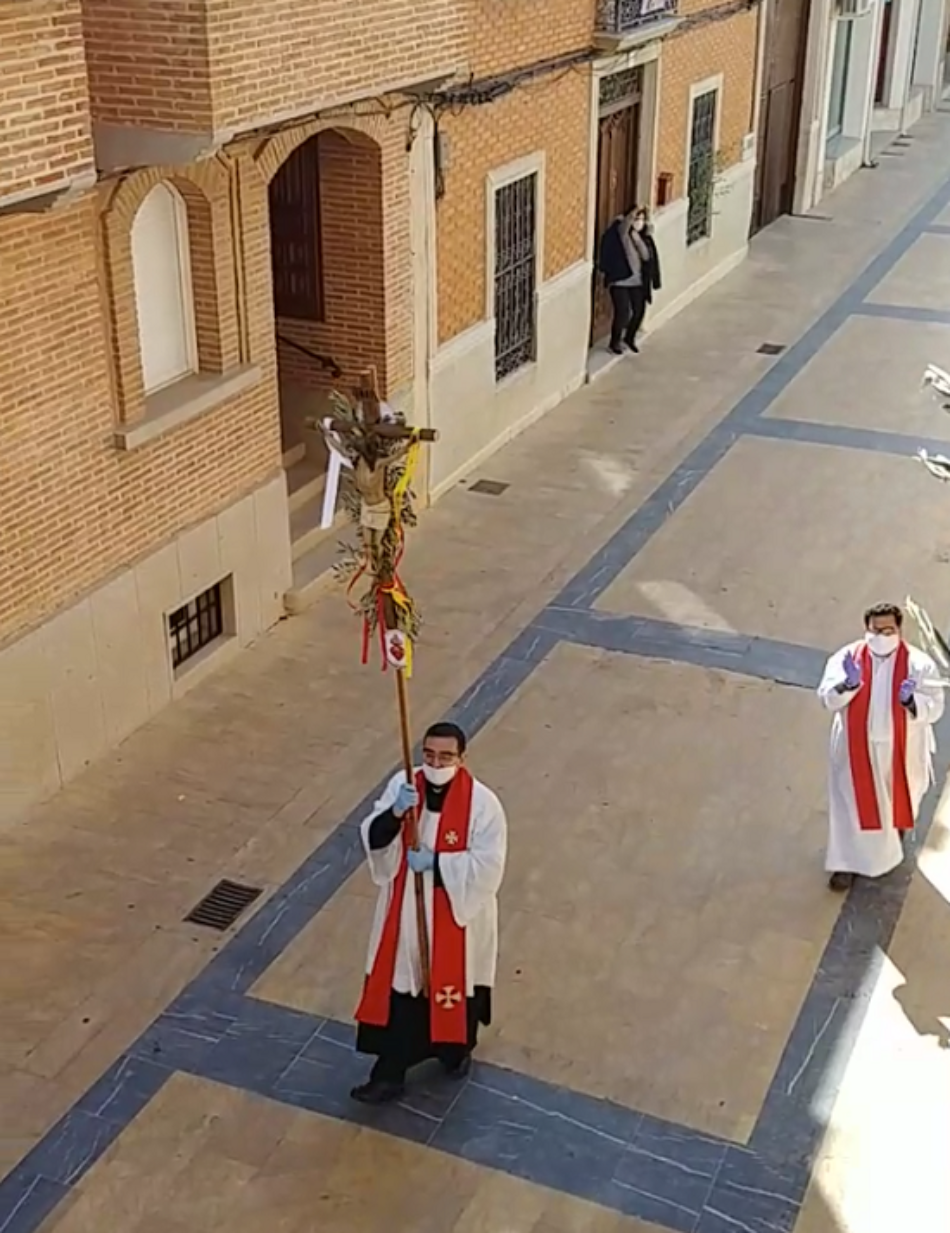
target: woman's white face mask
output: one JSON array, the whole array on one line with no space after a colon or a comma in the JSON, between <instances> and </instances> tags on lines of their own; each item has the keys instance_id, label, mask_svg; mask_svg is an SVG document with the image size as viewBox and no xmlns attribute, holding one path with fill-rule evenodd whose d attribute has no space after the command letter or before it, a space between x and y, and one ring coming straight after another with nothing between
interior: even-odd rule
<instances>
[{"instance_id":1,"label":"woman's white face mask","mask_svg":"<svg viewBox=\"0 0 950 1233\"><path fill-rule=\"evenodd\" d=\"M638 218L634 220L632 225L634 230L640 232L644 230L646 223L643 218Z\"/></svg>"},{"instance_id":2,"label":"woman's white face mask","mask_svg":"<svg viewBox=\"0 0 950 1233\"><path fill-rule=\"evenodd\" d=\"M883 634L872 631L868 631L865 635L865 641L872 653L880 657L885 657L895 652L900 642L899 634Z\"/></svg>"},{"instance_id":3,"label":"woman's white face mask","mask_svg":"<svg viewBox=\"0 0 950 1233\"><path fill-rule=\"evenodd\" d=\"M457 765L445 766L432 766L428 764L424 764L422 768L424 776L429 783L436 787L442 787L448 784L454 778L458 768Z\"/></svg>"}]
</instances>

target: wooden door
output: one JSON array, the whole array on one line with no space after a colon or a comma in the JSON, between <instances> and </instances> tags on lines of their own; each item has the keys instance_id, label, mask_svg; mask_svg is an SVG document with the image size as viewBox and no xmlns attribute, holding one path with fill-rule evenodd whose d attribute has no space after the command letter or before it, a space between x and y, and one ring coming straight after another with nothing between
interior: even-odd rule
<instances>
[{"instance_id":1,"label":"wooden door","mask_svg":"<svg viewBox=\"0 0 950 1233\"><path fill-rule=\"evenodd\" d=\"M758 150L752 230L753 234L792 209L797 155L810 0L772 0L768 7L759 122Z\"/></svg>"},{"instance_id":2,"label":"wooden door","mask_svg":"<svg viewBox=\"0 0 950 1233\"><path fill-rule=\"evenodd\" d=\"M595 231L595 263L592 314L591 341L597 341L608 333L612 314L610 298L596 269L596 263L601 238L612 220L636 203L639 117L639 104L634 102L602 116L599 123L597 197Z\"/></svg>"},{"instance_id":3,"label":"wooden door","mask_svg":"<svg viewBox=\"0 0 950 1233\"><path fill-rule=\"evenodd\" d=\"M794 82L786 82L771 90L768 95L760 118L765 130L763 154L768 163L762 170L758 210L762 227L790 210L793 185L792 152L790 142L794 120Z\"/></svg>"},{"instance_id":4,"label":"wooden door","mask_svg":"<svg viewBox=\"0 0 950 1233\"><path fill-rule=\"evenodd\" d=\"M893 13L893 5L891 0L884 0L879 47L879 55L875 85L874 101L876 105L884 105L886 97L891 49L891 36Z\"/></svg>"}]
</instances>

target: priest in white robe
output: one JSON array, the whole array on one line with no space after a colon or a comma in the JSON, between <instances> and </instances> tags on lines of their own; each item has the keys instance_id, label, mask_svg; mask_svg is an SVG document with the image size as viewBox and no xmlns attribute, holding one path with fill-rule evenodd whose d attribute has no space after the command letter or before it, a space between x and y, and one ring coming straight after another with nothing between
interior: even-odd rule
<instances>
[{"instance_id":1,"label":"priest in white robe","mask_svg":"<svg viewBox=\"0 0 950 1233\"><path fill-rule=\"evenodd\" d=\"M465 766L466 736L456 724L440 723L429 728L423 741L423 764L410 785L402 772L394 777L360 829L371 877L379 891L368 951L364 991L357 1013L357 1051L377 1056L368 1081L352 1090L351 1096L362 1103L381 1104L402 1097L408 1069L429 1058L437 1058L449 1075L460 1080L469 1072L479 1026L491 1022L491 994L496 972L498 941L497 899L507 855L507 825L503 808L494 793L472 776ZM416 872L423 877L430 973L430 995L425 997L414 882ZM406 821L418 806L419 849L410 849L406 836Z\"/></svg>"},{"instance_id":2,"label":"priest in white robe","mask_svg":"<svg viewBox=\"0 0 950 1233\"><path fill-rule=\"evenodd\" d=\"M828 660L817 695L834 717L831 731L829 777L829 830L826 864L831 889L843 892L851 886L854 876L879 877L894 869L903 859L902 837L914 827L925 792L933 781L932 757L935 746L932 728L944 711L944 695L937 666L927 654L903 641L903 611L894 604L879 604L865 612L865 637L844 647Z\"/></svg>"}]
</instances>

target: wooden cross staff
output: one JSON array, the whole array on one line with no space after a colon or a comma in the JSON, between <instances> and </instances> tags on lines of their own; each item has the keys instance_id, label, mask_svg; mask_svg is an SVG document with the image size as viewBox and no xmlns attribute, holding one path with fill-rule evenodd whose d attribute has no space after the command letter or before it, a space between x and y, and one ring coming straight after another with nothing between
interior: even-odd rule
<instances>
[{"instance_id":1,"label":"wooden cross staff","mask_svg":"<svg viewBox=\"0 0 950 1233\"><path fill-rule=\"evenodd\" d=\"M361 534L376 544L397 513L394 500L385 494L385 474L388 462L383 443L396 441L434 443L439 439L434 429L421 429L382 420L376 369L370 368L361 374L359 385L351 392L362 409L360 425L334 418L327 425L357 458L357 483L363 482L370 494L363 502L374 501L377 511L384 501L389 501L388 518L385 510L374 531L366 519L361 520ZM384 564L379 553L369 552L372 571L371 584L379 601L377 610L389 661L395 670L403 765L407 783L414 786L411 730L409 714L407 680L408 657L398 661L392 653L398 643L386 636L398 632L395 592L398 582L393 564ZM417 929L420 949L423 995L429 995L430 958L423 875L414 874ZM420 845L418 810L411 810L405 820L407 845L416 851Z\"/></svg>"}]
</instances>

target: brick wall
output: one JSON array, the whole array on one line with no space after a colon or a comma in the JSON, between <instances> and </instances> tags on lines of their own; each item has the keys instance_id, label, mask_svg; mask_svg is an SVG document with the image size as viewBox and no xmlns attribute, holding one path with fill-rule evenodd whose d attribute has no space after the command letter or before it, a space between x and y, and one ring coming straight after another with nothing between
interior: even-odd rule
<instances>
[{"instance_id":1,"label":"brick wall","mask_svg":"<svg viewBox=\"0 0 950 1233\"><path fill-rule=\"evenodd\" d=\"M19 0L0 0L0 200L46 189L93 171L86 73L83 50L79 0L45 0L26 4Z\"/></svg>"},{"instance_id":2,"label":"brick wall","mask_svg":"<svg viewBox=\"0 0 950 1233\"><path fill-rule=\"evenodd\" d=\"M343 371L345 384L351 384L364 366L376 364L382 388L386 386L386 346L382 152L379 146L361 135L327 131L310 139L318 143L320 193L321 253L324 318L320 323L279 319L278 330L290 338L332 358ZM278 347L281 379L307 385L329 386L337 384L323 368L291 347Z\"/></svg>"},{"instance_id":3,"label":"brick wall","mask_svg":"<svg viewBox=\"0 0 950 1233\"><path fill-rule=\"evenodd\" d=\"M293 115L332 99L346 99L372 95L389 84L423 80L461 62L462 0L315 0L302 6L297 0L267 0L267 20L262 24L260 4L244 0L206 0L217 128L242 127L276 115Z\"/></svg>"},{"instance_id":4,"label":"brick wall","mask_svg":"<svg viewBox=\"0 0 950 1233\"><path fill-rule=\"evenodd\" d=\"M316 124L283 132L262 160L265 178L277 175L285 157L306 134L319 133L324 305L324 322L280 321L280 332L337 362L343 371L343 379L333 379L325 369L290 347L279 348L281 378L296 383L324 388L350 383L368 364L376 364L382 393L392 394L409 384L413 374L413 275L410 239L409 194L408 113L402 110L387 118L381 115L351 121L353 128L337 128Z\"/></svg>"},{"instance_id":5,"label":"brick wall","mask_svg":"<svg viewBox=\"0 0 950 1233\"><path fill-rule=\"evenodd\" d=\"M108 340L105 285L100 257L100 203L95 193L51 214L0 218L0 403L4 449L0 478L0 641L9 638L194 522L205 518L272 472L280 457L263 183L245 159L235 168L243 182L244 252L248 293L243 328L253 358L262 366L262 381L253 390L141 449L126 454L115 449L112 432L118 413ZM134 331L134 322L125 321L119 328Z\"/></svg>"},{"instance_id":6,"label":"brick wall","mask_svg":"<svg viewBox=\"0 0 950 1233\"><path fill-rule=\"evenodd\" d=\"M212 127L210 75L208 61L205 0L82 0L82 17L85 34L93 119L103 122L140 125L178 132L203 132Z\"/></svg>"},{"instance_id":7,"label":"brick wall","mask_svg":"<svg viewBox=\"0 0 950 1233\"><path fill-rule=\"evenodd\" d=\"M465 56L471 72L477 77L487 76L588 48L591 44L595 0L466 0L467 31L465 45Z\"/></svg>"},{"instance_id":8,"label":"brick wall","mask_svg":"<svg viewBox=\"0 0 950 1233\"><path fill-rule=\"evenodd\" d=\"M673 199L683 197L687 186L686 162L691 118L689 98L690 86L722 73L724 78L720 102L720 158L723 169L739 161L742 140L752 127L757 45L758 14L753 10L688 31L665 42L661 54L661 84L659 110L657 173L671 172L674 180ZM714 4L714 0L685 0L686 13Z\"/></svg>"},{"instance_id":9,"label":"brick wall","mask_svg":"<svg viewBox=\"0 0 950 1233\"><path fill-rule=\"evenodd\" d=\"M83 0L95 118L179 132L236 133L270 121L306 114L332 102L373 96L391 85L424 80L461 63L462 0L307 0L182 0Z\"/></svg>"},{"instance_id":10,"label":"brick wall","mask_svg":"<svg viewBox=\"0 0 950 1233\"><path fill-rule=\"evenodd\" d=\"M441 128L449 141L450 165L445 174L446 194L437 207L438 302L439 340L444 342L485 318L487 242L486 233L486 178L489 172L542 149L546 154L546 186L543 276L547 280L584 257L587 232L590 80L587 69L557 74L515 91L493 105L470 108L442 119Z\"/></svg>"}]
</instances>

